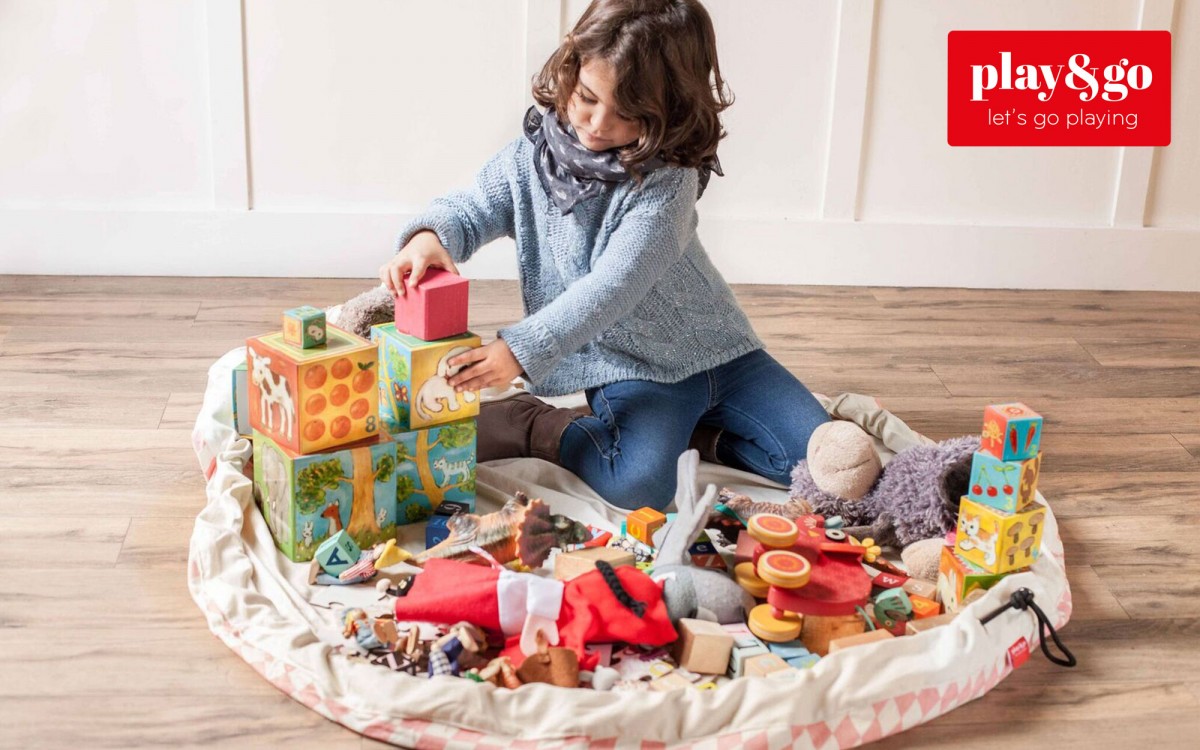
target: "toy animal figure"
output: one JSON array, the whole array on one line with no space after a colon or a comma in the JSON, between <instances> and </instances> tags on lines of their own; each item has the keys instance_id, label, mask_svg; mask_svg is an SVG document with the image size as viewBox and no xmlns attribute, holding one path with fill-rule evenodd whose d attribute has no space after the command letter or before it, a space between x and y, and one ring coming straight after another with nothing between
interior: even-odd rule
<instances>
[{"instance_id":1,"label":"toy animal figure","mask_svg":"<svg viewBox=\"0 0 1200 750\"><path fill-rule=\"evenodd\" d=\"M448 364L450 359L469 351L469 347L460 346L451 348L439 360L435 374L423 383L417 392L414 404L419 416L426 421L431 420L445 408L451 411L458 411L460 407L459 399L469 403L477 400L477 394L472 391L457 392L448 384L448 379L459 371L462 367L452 367ZM445 402L444 408L441 402Z\"/></svg>"},{"instance_id":2,"label":"toy animal figure","mask_svg":"<svg viewBox=\"0 0 1200 750\"><path fill-rule=\"evenodd\" d=\"M281 424L279 430L291 441L295 418L295 406L286 378L271 371L269 367L271 360L270 356L260 356L252 349L248 349L252 363L252 381L260 394L260 413L268 429L275 430L273 414L271 408L274 404L279 406Z\"/></svg>"},{"instance_id":3,"label":"toy animal figure","mask_svg":"<svg viewBox=\"0 0 1200 750\"><path fill-rule=\"evenodd\" d=\"M745 495L738 494L727 488L722 488L718 495L718 501L738 515L743 522L755 515L765 513L779 515L793 520L812 513L812 508L805 500L793 498L785 503L779 503L763 501L755 501Z\"/></svg>"},{"instance_id":4,"label":"toy animal figure","mask_svg":"<svg viewBox=\"0 0 1200 750\"><path fill-rule=\"evenodd\" d=\"M530 500L524 493L519 492L498 511L484 515L458 513L451 517L447 523L450 533L449 538L415 557L413 563L420 566L433 559L448 559L469 562L488 563L475 550L482 550L502 565L515 560L533 568L540 567L548 556L551 548L581 543L591 538L586 526L561 515L551 514L549 507L539 499Z\"/></svg>"},{"instance_id":5,"label":"toy animal figure","mask_svg":"<svg viewBox=\"0 0 1200 750\"><path fill-rule=\"evenodd\" d=\"M964 512L960 515L959 526L965 536L960 545L964 551L978 550L984 552L985 566L994 566L996 561L997 547L997 535L993 532L981 533L981 518L977 515L972 515Z\"/></svg>"},{"instance_id":6,"label":"toy animal figure","mask_svg":"<svg viewBox=\"0 0 1200 750\"><path fill-rule=\"evenodd\" d=\"M473 452L468 458L451 463L446 460L445 456L441 456L433 462L432 468L442 473L443 477L443 482L438 486L444 486L450 484L450 476L458 477L458 482L465 482L469 480L471 468L475 461L475 456Z\"/></svg>"},{"instance_id":7,"label":"toy animal figure","mask_svg":"<svg viewBox=\"0 0 1200 750\"><path fill-rule=\"evenodd\" d=\"M314 525L312 520L307 520L302 529L301 538L302 544L305 546L311 546L313 542Z\"/></svg>"}]
</instances>

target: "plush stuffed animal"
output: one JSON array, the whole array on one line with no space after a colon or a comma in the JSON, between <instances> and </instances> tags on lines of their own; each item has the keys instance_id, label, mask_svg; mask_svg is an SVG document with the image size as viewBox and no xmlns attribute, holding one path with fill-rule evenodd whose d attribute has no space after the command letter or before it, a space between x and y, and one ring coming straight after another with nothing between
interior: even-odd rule
<instances>
[{"instance_id":1,"label":"plush stuffed animal","mask_svg":"<svg viewBox=\"0 0 1200 750\"><path fill-rule=\"evenodd\" d=\"M652 578L663 584L663 596L671 621L676 624L682 618L708 619L724 624L745 622L745 613L754 606L754 601L746 591L725 573L698 568L690 563L689 549L704 528L717 496L716 486L709 485L703 495L698 497L697 472L699 461L699 451L689 450L680 456L677 466L676 517L665 531L655 561Z\"/></svg>"},{"instance_id":2,"label":"plush stuffed animal","mask_svg":"<svg viewBox=\"0 0 1200 750\"><path fill-rule=\"evenodd\" d=\"M392 322L395 316L393 296L387 288L380 285L358 295L338 307L326 311L327 321L366 339L370 339L372 326Z\"/></svg>"}]
</instances>

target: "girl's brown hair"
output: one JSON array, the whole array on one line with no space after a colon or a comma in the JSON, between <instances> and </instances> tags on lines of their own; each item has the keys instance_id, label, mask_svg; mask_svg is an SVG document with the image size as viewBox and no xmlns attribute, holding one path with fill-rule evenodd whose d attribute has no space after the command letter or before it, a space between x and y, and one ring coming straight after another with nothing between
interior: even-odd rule
<instances>
[{"instance_id":1,"label":"girl's brown hair","mask_svg":"<svg viewBox=\"0 0 1200 750\"><path fill-rule=\"evenodd\" d=\"M640 181L639 165L656 156L679 166L697 167L714 157L719 141L726 135L718 115L734 102L722 78L717 57L715 34L710 16L698 0L593 0L572 30L532 82L534 100L544 108L554 107L559 120L566 122L568 102L577 85L580 66L590 59L604 59L616 72L615 103L621 114L640 123L642 131L637 141L619 150L620 162Z\"/></svg>"}]
</instances>

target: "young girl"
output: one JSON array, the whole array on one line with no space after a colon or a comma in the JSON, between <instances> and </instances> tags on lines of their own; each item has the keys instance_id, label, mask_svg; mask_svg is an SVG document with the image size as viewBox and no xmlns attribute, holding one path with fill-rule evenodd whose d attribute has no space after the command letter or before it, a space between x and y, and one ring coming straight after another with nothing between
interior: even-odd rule
<instances>
[{"instance_id":1,"label":"young girl","mask_svg":"<svg viewBox=\"0 0 1200 750\"><path fill-rule=\"evenodd\" d=\"M711 19L698 0L594 0L534 81L535 106L525 115L524 132L481 168L473 187L438 199L400 233L396 257L380 269L381 280L398 295L415 286L430 266L454 271L484 245L503 235L515 238L526 318L498 332L497 339L450 362L464 367L448 382L458 390L507 385L518 374L528 379L533 395L554 396L584 391L594 416L552 407L527 394L483 405L478 422L478 460L528 455L555 462L577 474L611 504L627 509L668 506L675 491L677 457L690 446L704 457L787 484L791 468L805 456L810 434L829 417L805 386L768 354L698 239L696 203L714 172L721 174L715 151L723 133L718 114L731 104L720 74Z\"/></svg>"}]
</instances>

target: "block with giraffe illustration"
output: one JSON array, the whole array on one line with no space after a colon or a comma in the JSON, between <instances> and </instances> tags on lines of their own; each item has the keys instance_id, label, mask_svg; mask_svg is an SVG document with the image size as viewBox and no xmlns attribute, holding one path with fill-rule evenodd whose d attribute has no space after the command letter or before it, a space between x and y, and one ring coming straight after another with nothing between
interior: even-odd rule
<instances>
[{"instance_id":1,"label":"block with giraffe illustration","mask_svg":"<svg viewBox=\"0 0 1200 750\"><path fill-rule=\"evenodd\" d=\"M458 371L448 365L448 360L480 344L480 337L470 332L434 341L427 341L399 332L394 323L372 326L372 339L379 347L380 370L379 387L379 408L384 427L394 434L457 421L479 415L478 391L457 392L449 385L448 378Z\"/></svg>"},{"instance_id":2,"label":"block with giraffe illustration","mask_svg":"<svg viewBox=\"0 0 1200 750\"><path fill-rule=\"evenodd\" d=\"M474 511L476 470L476 423L473 418L434 427L395 434L393 438L397 445L397 505L398 523L415 523L425 520L445 502L452 502Z\"/></svg>"},{"instance_id":3,"label":"block with giraffe illustration","mask_svg":"<svg viewBox=\"0 0 1200 750\"><path fill-rule=\"evenodd\" d=\"M254 480L260 494L263 512L278 548L291 560L301 562L311 560L319 545L328 537L343 529L364 549L395 536L397 521L397 488L398 476L397 443L384 431L357 443L311 454L298 454L257 429L253 434L254 457Z\"/></svg>"}]
</instances>

